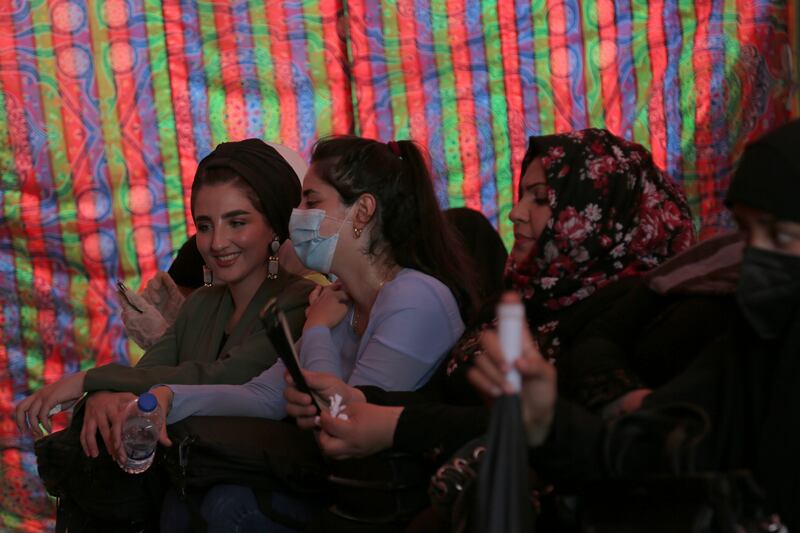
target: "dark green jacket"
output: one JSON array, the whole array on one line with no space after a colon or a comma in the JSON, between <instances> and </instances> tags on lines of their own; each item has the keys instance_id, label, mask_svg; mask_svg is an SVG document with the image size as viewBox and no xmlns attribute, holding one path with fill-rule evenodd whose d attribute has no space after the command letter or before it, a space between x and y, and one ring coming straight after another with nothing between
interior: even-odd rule
<instances>
[{"instance_id":1,"label":"dark green jacket","mask_svg":"<svg viewBox=\"0 0 800 533\"><path fill-rule=\"evenodd\" d=\"M100 390L140 393L157 384L240 384L246 382L274 364L278 356L266 335L258 314L267 301L275 296L279 296L295 338L301 336L309 293L316 284L282 270L277 280L264 280L221 350L225 326L233 312L233 299L225 286L215 286L198 289L185 301L175 322L159 340L146 351L135 367L113 363L89 370L85 376L84 389L88 392Z\"/></svg>"}]
</instances>

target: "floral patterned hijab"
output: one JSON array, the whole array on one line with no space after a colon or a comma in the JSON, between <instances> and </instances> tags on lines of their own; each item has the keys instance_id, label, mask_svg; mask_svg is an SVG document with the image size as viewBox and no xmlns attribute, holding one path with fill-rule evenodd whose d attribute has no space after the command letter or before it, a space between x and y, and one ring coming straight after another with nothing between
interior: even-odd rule
<instances>
[{"instance_id":1,"label":"floral patterned hijab","mask_svg":"<svg viewBox=\"0 0 800 533\"><path fill-rule=\"evenodd\" d=\"M541 157L549 190L549 202L553 214L528 258L518 264L510 255L505 273L512 288L520 293L525 301L532 325L547 329L547 315L580 301L611 282L647 271L693 243L693 230L689 208L679 187L655 166L650 153L640 145L629 142L604 130L589 129L565 134L529 138L529 147L522 164L522 176L534 158Z\"/></svg>"},{"instance_id":2,"label":"floral patterned hijab","mask_svg":"<svg viewBox=\"0 0 800 533\"><path fill-rule=\"evenodd\" d=\"M689 247L694 240L690 211L681 189L655 166L650 153L641 146L599 129L588 129L565 134L531 137L522 165L522 177L535 157L542 157L552 216L527 259L518 263L509 255L505 273L508 284L521 295L525 303L529 325L536 334L543 353L553 358L558 352L558 340L555 333L562 310L586 298L603 287L625 277L638 275L656 266L671 256Z\"/></svg>"}]
</instances>

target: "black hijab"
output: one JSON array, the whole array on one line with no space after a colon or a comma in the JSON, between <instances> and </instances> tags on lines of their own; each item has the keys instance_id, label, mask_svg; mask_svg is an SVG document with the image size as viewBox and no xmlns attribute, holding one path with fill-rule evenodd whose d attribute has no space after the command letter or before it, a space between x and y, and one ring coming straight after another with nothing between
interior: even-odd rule
<instances>
[{"instance_id":1,"label":"black hijab","mask_svg":"<svg viewBox=\"0 0 800 533\"><path fill-rule=\"evenodd\" d=\"M742 157L738 168L728 190L726 202L729 206L734 203L739 203L774 214L778 219L800 222L800 119L784 124L748 145Z\"/></svg>"},{"instance_id":2,"label":"black hijab","mask_svg":"<svg viewBox=\"0 0 800 533\"><path fill-rule=\"evenodd\" d=\"M197 187L202 185L202 176L205 171L212 169L230 169L239 176L256 192L270 225L282 241L288 237L288 225L292 209L301 203L301 187L299 178L291 166L276 150L259 139L252 138L240 141L222 143L199 163L192 189L193 198Z\"/></svg>"},{"instance_id":3,"label":"black hijab","mask_svg":"<svg viewBox=\"0 0 800 533\"><path fill-rule=\"evenodd\" d=\"M498 233L485 216L481 212L468 208L462 207L447 209L444 214L449 223L455 228L462 241L464 248L472 258L478 277L479 285L478 290L482 304L489 302L496 303L505 287L504 278L504 271L508 253Z\"/></svg>"}]
</instances>

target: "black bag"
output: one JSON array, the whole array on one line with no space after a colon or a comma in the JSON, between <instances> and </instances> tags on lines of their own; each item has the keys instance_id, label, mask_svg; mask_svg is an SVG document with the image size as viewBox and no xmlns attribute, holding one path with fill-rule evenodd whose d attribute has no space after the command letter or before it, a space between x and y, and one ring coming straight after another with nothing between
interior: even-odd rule
<instances>
[{"instance_id":1,"label":"black bag","mask_svg":"<svg viewBox=\"0 0 800 533\"><path fill-rule=\"evenodd\" d=\"M305 526L271 508L271 492L277 490L299 497L322 494L326 488L327 468L312 433L300 430L294 423L249 417L230 417L198 416L184 419L167 427L173 446L165 450L163 463L180 497L188 506L193 530L204 531L206 526L200 512L200 501L207 490L216 485L231 484L247 486L253 489L262 512L276 522L294 529L301 529Z\"/></svg>"},{"instance_id":2,"label":"black bag","mask_svg":"<svg viewBox=\"0 0 800 533\"><path fill-rule=\"evenodd\" d=\"M410 520L430 504L426 491L431 469L422 458L406 453L388 450L365 458L330 462L331 475L328 480L335 492L334 504L329 511L334 515L353 522L365 524L400 524Z\"/></svg>"},{"instance_id":3,"label":"black bag","mask_svg":"<svg viewBox=\"0 0 800 533\"><path fill-rule=\"evenodd\" d=\"M83 402L76 407L69 427L36 441L34 450L37 458L38 471L48 493L57 498L56 532L101 532L158 531L158 520L166 482L163 471L158 467L158 459L144 474L126 474L105 449L102 439L97 438L100 454L98 458L90 458L85 455L80 444L80 433L83 422Z\"/></svg>"},{"instance_id":4,"label":"black bag","mask_svg":"<svg viewBox=\"0 0 800 533\"><path fill-rule=\"evenodd\" d=\"M218 484L235 484L248 486L254 489L263 513L279 523L296 528L300 525L272 510L268 504L270 491L279 490L301 497L307 495L333 494L332 514L352 524L384 524L407 521L428 504L425 490L429 472L423 461L407 454L388 452L364 459L341 461L329 461L322 456L312 432L299 429L294 422L245 417L190 417L167 427L173 446L166 450L163 463L180 496L188 503L196 527L201 528L198 505L192 497Z\"/></svg>"},{"instance_id":5,"label":"black bag","mask_svg":"<svg viewBox=\"0 0 800 533\"><path fill-rule=\"evenodd\" d=\"M233 483L266 490L280 489L303 493L318 493L325 489L327 470L324 460L311 432L300 430L294 423L249 417L229 417L197 416L187 418L169 426L168 433L174 445L165 452L164 464L179 493L197 489L207 489L215 485Z\"/></svg>"},{"instance_id":6,"label":"black bag","mask_svg":"<svg viewBox=\"0 0 800 533\"><path fill-rule=\"evenodd\" d=\"M429 493L432 504L440 518L446 523L449 530L455 533L463 533L470 530L477 521L476 514L478 501L477 496L477 478L483 456L486 451L486 435L471 440L457 450L449 460L437 470L430 480Z\"/></svg>"}]
</instances>

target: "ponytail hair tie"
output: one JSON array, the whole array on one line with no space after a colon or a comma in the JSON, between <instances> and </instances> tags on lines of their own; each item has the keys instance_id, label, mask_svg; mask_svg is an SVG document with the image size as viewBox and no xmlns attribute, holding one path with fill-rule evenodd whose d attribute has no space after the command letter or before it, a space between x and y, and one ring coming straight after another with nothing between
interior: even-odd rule
<instances>
[{"instance_id":1,"label":"ponytail hair tie","mask_svg":"<svg viewBox=\"0 0 800 533\"><path fill-rule=\"evenodd\" d=\"M399 144L395 141L393 140L386 143L389 149L393 152L395 156L402 160L401 150Z\"/></svg>"}]
</instances>

